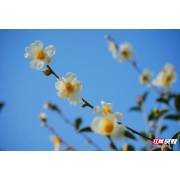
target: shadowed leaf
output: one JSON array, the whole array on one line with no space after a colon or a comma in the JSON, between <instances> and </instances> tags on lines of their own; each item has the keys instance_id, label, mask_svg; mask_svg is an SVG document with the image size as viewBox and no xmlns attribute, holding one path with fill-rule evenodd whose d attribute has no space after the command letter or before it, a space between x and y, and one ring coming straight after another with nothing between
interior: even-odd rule
<instances>
[{"instance_id":1,"label":"shadowed leaf","mask_svg":"<svg viewBox=\"0 0 180 180\"><path fill-rule=\"evenodd\" d=\"M78 130L81 123L82 123L82 119L81 118L77 118L75 121L75 129Z\"/></svg>"},{"instance_id":2,"label":"shadowed leaf","mask_svg":"<svg viewBox=\"0 0 180 180\"><path fill-rule=\"evenodd\" d=\"M168 104L168 100L165 99L161 97L162 98L158 98L157 101L160 102L165 102L163 103Z\"/></svg>"},{"instance_id":3,"label":"shadowed leaf","mask_svg":"<svg viewBox=\"0 0 180 180\"><path fill-rule=\"evenodd\" d=\"M146 91L142 97L143 101L145 101L149 92L147 90L147 93Z\"/></svg>"},{"instance_id":4,"label":"shadowed leaf","mask_svg":"<svg viewBox=\"0 0 180 180\"><path fill-rule=\"evenodd\" d=\"M176 96L175 99L175 106L178 112L180 109L180 94Z\"/></svg>"},{"instance_id":5,"label":"shadowed leaf","mask_svg":"<svg viewBox=\"0 0 180 180\"><path fill-rule=\"evenodd\" d=\"M79 134L81 132L92 132L91 128L89 127L84 127L86 128L81 128L83 129L79 130Z\"/></svg>"},{"instance_id":6,"label":"shadowed leaf","mask_svg":"<svg viewBox=\"0 0 180 180\"><path fill-rule=\"evenodd\" d=\"M161 148L156 148L151 151L161 151Z\"/></svg>"},{"instance_id":7,"label":"shadowed leaf","mask_svg":"<svg viewBox=\"0 0 180 180\"><path fill-rule=\"evenodd\" d=\"M176 115L168 115L164 117L166 119L179 120L179 117Z\"/></svg>"},{"instance_id":8,"label":"shadowed leaf","mask_svg":"<svg viewBox=\"0 0 180 180\"><path fill-rule=\"evenodd\" d=\"M162 109L164 110L160 111L158 117L160 117L167 112L169 111L166 109Z\"/></svg>"},{"instance_id":9,"label":"shadowed leaf","mask_svg":"<svg viewBox=\"0 0 180 180\"><path fill-rule=\"evenodd\" d=\"M160 131L161 133L168 128L166 127L168 126L163 126Z\"/></svg>"},{"instance_id":10,"label":"shadowed leaf","mask_svg":"<svg viewBox=\"0 0 180 180\"><path fill-rule=\"evenodd\" d=\"M180 136L180 131L176 133L171 139L178 139L179 134ZM174 144L170 144L170 147L173 149Z\"/></svg>"},{"instance_id":11,"label":"shadowed leaf","mask_svg":"<svg viewBox=\"0 0 180 180\"><path fill-rule=\"evenodd\" d=\"M128 131L125 131L124 136L128 138L136 140L135 136Z\"/></svg>"},{"instance_id":12,"label":"shadowed leaf","mask_svg":"<svg viewBox=\"0 0 180 180\"><path fill-rule=\"evenodd\" d=\"M141 110L140 106L136 106L138 107L133 107L128 110L130 111L141 111Z\"/></svg>"},{"instance_id":13,"label":"shadowed leaf","mask_svg":"<svg viewBox=\"0 0 180 180\"><path fill-rule=\"evenodd\" d=\"M1 102L0 105L0 111L1 109L4 105L5 104Z\"/></svg>"}]
</instances>

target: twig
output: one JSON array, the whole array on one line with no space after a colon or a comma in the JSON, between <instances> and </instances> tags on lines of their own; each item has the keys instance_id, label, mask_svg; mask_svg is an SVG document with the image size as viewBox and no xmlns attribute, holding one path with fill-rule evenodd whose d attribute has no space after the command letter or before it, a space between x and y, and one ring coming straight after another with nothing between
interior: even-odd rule
<instances>
[{"instance_id":1,"label":"twig","mask_svg":"<svg viewBox=\"0 0 180 180\"><path fill-rule=\"evenodd\" d=\"M115 145L112 140L110 136L107 136L111 143L113 147L116 151L118 151L117 147Z\"/></svg>"}]
</instances>

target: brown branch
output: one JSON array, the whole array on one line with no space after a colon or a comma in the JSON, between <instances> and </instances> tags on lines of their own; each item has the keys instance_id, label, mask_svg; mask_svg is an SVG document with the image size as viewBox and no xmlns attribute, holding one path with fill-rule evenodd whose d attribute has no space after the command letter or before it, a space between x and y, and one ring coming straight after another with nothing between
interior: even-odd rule
<instances>
[{"instance_id":1,"label":"brown branch","mask_svg":"<svg viewBox=\"0 0 180 180\"><path fill-rule=\"evenodd\" d=\"M116 151L118 151L117 147L115 145L112 140L110 136L107 136L111 143L113 147Z\"/></svg>"}]
</instances>

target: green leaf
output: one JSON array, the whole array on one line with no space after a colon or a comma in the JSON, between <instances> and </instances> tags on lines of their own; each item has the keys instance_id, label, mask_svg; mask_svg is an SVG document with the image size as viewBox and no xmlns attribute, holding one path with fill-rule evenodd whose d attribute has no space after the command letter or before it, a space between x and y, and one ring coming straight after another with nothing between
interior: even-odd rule
<instances>
[{"instance_id":1,"label":"green leaf","mask_svg":"<svg viewBox=\"0 0 180 180\"><path fill-rule=\"evenodd\" d=\"M180 131L176 133L171 139L178 139L179 134L180 136ZM170 147L173 149L174 144L170 144Z\"/></svg>"},{"instance_id":2,"label":"green leaf","mask_svg":"<svg viewBox=\"0 0 180 180\"><path fill-rule=\"evenodd\" d=\"M133 107L128 110L130 111L141 111L141 110L140 106L136 106L138 107Z\"/></svg>"},{"instance_id":3,"label":"green leaf","mask_svg":"<svg viewBox=\"0 0 180 180\"><path fill-rule=\"evenodd\" d=\"M143 101L143 103L146 99L149 92L147 90L142 97Z\"/></svg>"},{"instance_id":4,"label":"green leaf","mask_svg":"<svg viewBox=\"0 0 180 180\"><path fill-rule=\"evenodd\" d=\"M128 138L136 140L135 136L128 131L125 131L124 136Z\"/></svg>"},{"instance_id":5,"label":"green leaf","mask_svg":"<svg viewBox=\"0 0 180 180\"><path fill-rule=\"evenodd\" d=\"M0 103L0 111L1 109L4 105L4 103Z\"/></svg>"},{"instance_id":6,"label":"green leaf","mask_svg":"<svg viewBox=\"0 0 180 180\"><path fill-rule=\"evenodd\" d=\"M180 94L176 96L175 99L175 106L178 112L180 109Z\"/></svg>"},{"instance_id":7,"label":"green leaf","mask_svg":"<svg viewBox=\"0 0 180 180\"><path fill-rule=\"evenodd\" d=\"M78 130L80 125L82 121L82 119L81 118L77 118L75 121L75 129Z\"/></svg>"},{"instance_id":8,"label":"green leaf","mask_svg":"<svg viewBox=\"0 0 180 180\"><path fill-rule=\"evenodd\" d=\"M79 133L82 132L92 132L91 127L87 127L83 128L80 130L79 129Z\"/></svg>"},{"instance_id":9,"label":"green leaf","mask_svg":"<svg viewBox=\"0 0 180 180\"><path fill-rule=\"evenodd\" d=\"M151 151L161 151L161 148L156 148Z\"/></svg>"},{"instance_id":10,"label":"green leaf","mask_svg":"<svg viewBox=\"0 0 180 180\"><path fill-rule=\"evenodd\" d=\"M168 115L163 118L167 119L178 120L180 120L178 116L176 115Z\"/></svg>"},{"instance_id":11,"label":"green leaf","mask_svg":"<svg viewBox=\"0 0 180 180\"><path fill-rule=\"evenodd\" d=\"M158 115L158 117L160 117L167 112L168 112L168 109L164 109L160 111Z\"/></svg>"},{"instance_id":12,"label":"green leaf","mask_svg":"<svg viewBox=\"0 0 180 180\"><path fill-rule=\"evenodd\" d=\"M58 110L57 106L53 105L51 107L52 110Z\"/></svg>"},{"instance_id":13,"label":"green leaf","mask_svg":"<svg viewBox=\"0 0 180 180\"><path fill-rule=\"evenodd\" d=\"M178 95L174 94L169 94L168 99L168 101L171 99L176 97Z\"/></svg>"},{"instance_id":14,"label":"green leaf","mask_svg":"<svg viewBox=\"0 0 180 180\"><path fill-rule=\"evenodd\" d=\"M154 116L154 112L152 111L150 115L149 113L148 119L149 121L155 118Z\"/></svg>"},{"instance_id":15,"label":"green leaf","mask_svg":"<svg viewBox=\"0 0 180 180\"><path fill-rule=\"evenodd\" d=\"M162 98L159 98L155 101L161 102L165 102L163 103L168 104L168 100L165 99L161 97Z\"/></svg>"},{"instance_id":16,"label":"green leaf","mask_svg":"<svg viewBox=\"0 0 180 180\"><path fill-rule=\"evenodd\" d=\"M134 147L132 145L128 145L127 150L128 151L134 151Z\"/></svg>"},{"instance_id":17,"label":"green leaf","mask_svg":"<svg viewBox=\"0 0 180 180\"><path fill-rule=\"evenodd\" d=\"M168 128L167 127L167 126L163 126L163 128L162 126L160 131L161 133Z\"/></svg>"},{"instance_id":18,"label":"green leaf","mask_svg":"<svg viewBox=\"0 0 180 180\"><path fill-rule=\"evenodd\" d=\"M143 137L141 137L143 141L144 140L146 142L149 140ZM148 137L149 136L145 133L143 132L139 132L142 134Z\"/></svg>"}]
</instances>

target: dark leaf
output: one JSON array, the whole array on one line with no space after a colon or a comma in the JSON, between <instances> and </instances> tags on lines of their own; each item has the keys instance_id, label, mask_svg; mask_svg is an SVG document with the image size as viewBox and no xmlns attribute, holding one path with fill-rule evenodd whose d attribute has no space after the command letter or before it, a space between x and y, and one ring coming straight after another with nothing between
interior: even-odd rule
<instances>
[{"instance_id":1,"label":"dark leaf","mask_svg":"<svg viewBox=\"0 0 180 180\"><path fill-rule=\"evenodd\" d=\"M180 109L180 94L176 96L175 99L175 106L178 112Z\"/></svg>"},{"instance_id":2,"label":"dark leaf","mask_svg":"<svg viewBox=\"0 0 180 180\"><path fill-rule=\"evenodd\" d=\"M136 106L138 107L133 107L128 110L130 111L141 111L141 110L140 106Z\"/></svg>"},{"instance_id":3,"label":"dark leaf","mask_svg":"<svg viewBox=\"0 0 180 180\"><path fill-rule=\"evenodd\" d=\"M168 115L163 118L168 119L179 120L179 117L176 115Z\"/></svg>"},{"instance_id":4,"label":"dark leaf","mask_svg":"<svg viewBox=\"0 0 180 180\"><path fill-rule=\"evenodd\" d=\"M179 134L180 136L180 131L176 133L171 139L178 139ZM173 149L174 144L170 144L170 147Z\"/></svg>"},{"instance_id":5,"label":"dark leaf","mask_svg":"<svg viewBox=\"0 0 180 180\"><path fill-rule=\"evenodd\" d=\"M161 97L162 98L158 98L157 101L160 102L165 102L163 103L168 104L168 100L165 99Z\"/></svg>"},{"instance_id":6,"label":"dark leaf","mask_svg":"<svg viewBox=\"0 0 180 180\"><path fill-rule=\"evenodd\" d=\"M77 118L75 121L75 129L78 130L80 125L82 121L82 119L81 118Z\"/></svg>"},{"instance_id":7,"label":"dark leaf","mask_svg":"<svg viewBox=\"0 0 180 180\"><path fill-rule=\"evenodd\" d=\"M161 133L168 128L167 127L167 126L163 126L163 128L162 126L160 131Z\"/></svg>"},{"instance_id":8,"label":"dark leaf","mask_svg":"<svg viewBox=\"0 0 180 180\"><path fill-rule=\"evenodd\" d=\"M163 110L159 112L158 117L160 117L167 112L169 111L167 109L163 109Z\"/></svg>"},{"instance_id":9,"label":"dark leaf","mask_svg":"<svg viewBox=\"0 0 180 180\"><path fill-rule=\"evenodd\" d=\"M79 130L79 134L81 132L92 132L91 128L89 127L84 127L86 128L81 128L83 129Z\"/></svg>"},{"instance_id":10,"label":"dark leaf","mask_svg":"<svg viewBox=\"0 0 180 180\"><path fill-rule=\"evenodd\" d=\"M143 96L142 95L143 103L145 101L149 92L147 92L149 91L145 92Z\"/></svg>"},{"instance_id":11,"label":"dark leaf","mask_svg":"<svg viewBox=\"0 0 180 180\"><path fill-rule=\"evenodd\" d=\"M134 147L132 145L128 145L127 150L128 151L134 151Z\"/></svg>"},{"instance_id":12,"label":"dark leaf","mask_svg":"<svg viewBox=\"0 0 180 180\"><path fill-rule=\"evenodd\" d=\"M161 148L156 148L151 151L161 151Z\"/></svg>"},{"instance_id":13,"label":"dark leaf","mask_svg":"<svg viewBox=\"0 0 180 180\"><path fill-rule=\"evenodd\" d=\"M174 94L169 94L168 99L169 100L176 97L178 95Z\"/></svg>"},{"instance_id":14,"label":"dark leaf","mask_svg":"<svg viewBox=\"0 0 180 180\"><path fill-rule=\"evenodd\" d=\"M5 104L1 102L0 105L0 111L1 109L4 105Z\"/></svg>"},{"instance_id":15,"label":"dark leaf","mask_svg":"<svg viewBox=\"0 0 180 180\"><path fill-rule=\"evenodd\" d=\"M58 110L57 106L53 105L51 107L52 110Z\"/></svg>"},{"instance_id":16,"label":"dark leaf","mask_svg":"<svg viewBox=\"0 0 180 180\"><path fill-rule=\"evenodd\" d=\"M129 131L125 131L124 136L128 138L136 140L136 139L133 134L132 135Z\"/></svg>"},{"instance_id":17,"label":"dark leaf","mask_svg":"<svg viewBox=\"0 0 180 180\"><path fill-rule=\"evenodd\" d=\"M153 110L150 115L149 113L148 120L151 120L155 118L154 115Z\"/></svg>"}]
</instances>

